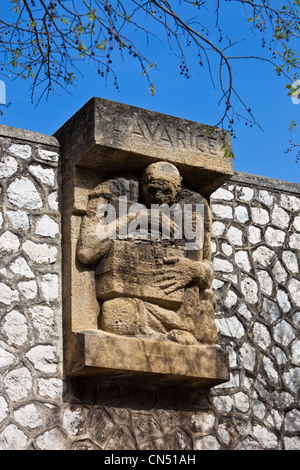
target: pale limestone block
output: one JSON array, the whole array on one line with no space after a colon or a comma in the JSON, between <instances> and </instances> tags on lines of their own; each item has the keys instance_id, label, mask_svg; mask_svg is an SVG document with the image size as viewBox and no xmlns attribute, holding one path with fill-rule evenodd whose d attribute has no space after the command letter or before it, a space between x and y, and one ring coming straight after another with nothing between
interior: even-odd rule
<instances>
[{"instance_id":1,"label":"pale limestone block","mask_svg":"<svg viewBox=\"0 0 300 470\"><path fill-rule=\"evenodd\" d=\"M247 321L251 320L252 316L252 314L246 306L245 304L242 304L238 309L239 314L243 316Z\"/></svg>"},{"instance_id":2,"label":"pale limestone block","mask_svg":"<svg viewBox=\"0 0 300 470\"><path fill-rule=\"evenodd\" d=\"M284 320L282 320L282 321L273 327L273 331L274 339L280 344L284 346L288 346L290 343L295 337L295 335L293 327L289 323Z\"/></svg>"},{"instance_id":3,"label":"pale limestone block","mask_svg":"<svg viewBox=\"0 0 300 470\"><path fill-rule=\"evenodd\" d=\"M48 200L49 208L54 211L58 211L58 196L57 192L53 192L48 196Z\"/></svg>"},{"instance_id":4,"label":"pale limestone block","mask_svg":"<svg viewBox=\"0 0 300 470\"><path fill-rule=\"evenodd\" d=\"M28 264L24 258L21 257L17 259L9 266L9 268L12 272L18 276L21 276L27 278L34 278L35 276Z\"/></svg>"},{"instance_id":5,"label":"pale limestone block","mask_svg":"<svg viewBox=\"0 0 300 470\"><path fill-rule=\"evenodd\" d=\"M271 216L271 220L272 224L278 227L283 229L287 229L289 225L290 219L290 217L288 213L283 209L277 205L275 205L272 211Z\"/></svg>"},{"instance_id":6,"label":"pale limestone block","mask_svg":"<svg viewBox=\"0 0 300 470\"><path fill-rule=\"evenodd\" d=\"M257 271L258 281L260 285L261 292L265 294L270 296L272 294L273 288L273 281L271 277L269 275L267 271L261 270L259 270Z\"/></svg>"},{"instance_id":7,"label":"pale limestone block","mask_svg":"<svg viewBox=\"0 0 300 470\"><path fill-rule=\"evenodd\" d=\"M9 186L7 190L7 194L10 202L18 207L27 209L32 210L41 208L43 204L40 195L32 181L25 177L21 176L20 178L16 178Z\"/></svg>"},{"instance_id":8,"label":"pale limestone block","mask_svg":"<svg viewBox=\"0 0 300 470\"><path fill-rule=\"evenodd\" d=\"M24 315L15 310L13 310L7 314L4 319L4 323L2 328L7 336L8 340L8 344L12 345L21 346L27 341L28 337L28 326L26 318Z\"/></svg>"},{"instance_id":9,"label":"pale limestone block","mask_svg":"<svg viewBox=\"0 0 300 470\"><path fill-rule=\"evenodd\" d=\"M295 436L293 437L284 437L284 440L285 450L299 450L300 448L300 437Z\"/></svg>"},{"instance_id":10,"label":"pale limestone block","mask_svg":"<svg viewBox=\"0 0 300 470\"><path fill-rule=\"evenodd\" d=\"M300 307L300 281L294 278L290 281L290 282L288 286L288 290L290 294L291 298L296 306L299 307Z\"/></svg>"},{"instance_id":11,"label":"pale limestone block","mask_svg":"<svg viewBox=\"0 0 300 470\"><path fill-rule=\"evenodd\" d=\"M217 325L218 331L222 334L226 336L237 338L241 338L243 337L245 333L244 328L241 322L234 316L227 318L216 319L215 321Z\"/></svg>"},{"instance_id":12,"label":"pale limestone block","mask_svg":"<svg viewBox=\"0 0 300 470\"><path fill-rule=\"evenodd\" d=\"M58 162L59 156L57 152L42 149L38 149L38 157L43 160L45 161L54 162Z\"/></svg>"},{"instance_id":13,"label":"pale limestone block","mask_svg":"<svg viewBox=\"0 0 300 470\"><path fill-rule=\"evenodd\" d=\"M281 197L281 206L285 209L290 210L288 211L294 212L300 210L300 198L296 197L297 196L282 194Z\"/></svg>"},{"instance_id":14,"label":"pale limestone block","mask_svg":"<svg viewBox=\"0 0 300 470\"><path fill-rule=\"evenodd\" d=\"M237 265L238 266L242 269L247 272L250 272L251 270L251 265L249 260L248 253L245 251L237 251L235 255L235 261Z\"/></svg>"},{"instance_id":15,"label":"pale limestone block","mask_svg":"<svg viewBox=\"0 0 300 470\"><path fill-rule=\"evenodd\" d=\"M2 213L0 211L0 228L2 228L3 222L4 221Z\"/></svg>"},{"instance_id":16,"label":"pale limestone block","mask_svg":"<svg viewBox=\"0 0 300 470\"><path fill-rule=\"evenodd\" d=\"M55 274L47 274L43 276L42 275L42 280L41 284L42 290L43 295L46 301L49 302L57 299L58 297L59 288L58 283L58 276Z\"/></svg>"},{"instance_id":17,"label":"pale limestone block","mask_svg":"<svg viewBox=\"0 0 300 470\"><path fill-rule=\"evenodd\" d=\"M25 367L21 367L21 368L13 370L6 375L4 379L5 389L8 395L13 402L27 398L30 393L32 389L32 378L29 370Z\"/></svg>"},{"instance_id":18,"label":"pale limestone block","mask_svg":"<svg viewBox=\"0 0 300 470\"><path fill-rule=\"evenodd\" d=\"M68 443L65 437L62 433L58 428L54 428L49 431L47 431L43 434L37 438L36 442L39 449L44 450L66 450L68 447Z\"/></svg>"},{"instance_id":19,"label":"pale limestone block","mask_svg":"<svg viewBox=\"0 0 300 470\"><path fill-rule=\"evenodd\" d=\"M285 387L294 393L299 393L300 391L300 368L298 367L293 367L295 368L290 368L288 372L285 372L282 376L282 377Z\"/></svg>"},{"instance_id":20,"label":"pale limestone block","mask_svg":"<svg viewBox=\"0 0 300 470\"><path fill-rule=\"evenodd\" d=\"M15 360L15 356L11 353L0 347L0 369L5 368L11 365Z\"/></svg>"},{"instance_id":21,"label":"pale limestone block","mask_svg":"<svg viewBox=\"0 0 300 470\"><path fill-rule=\"evenodd\" d=\"M28 160L31 156L32 151L30 145L24 144L12 144L8 149L9 152L15 157L22 158L20 159Z\"/></svg>"},{"instance_id":22,"label":"pale limestone block","mask_svg":"<svg viewBox=\"0 0 300 470\"><path fill-rule=\"evenodd\" d=\"M250 243L252 244L256 244L261 242L261 229L257 227L253 226L250 226L249 229L249 234L248 238Z\"/></svg>"},{"instance_id":23,"label":"pale limestone block","mask_svg":"<svg viewBox=\"0 0 300 470\"><path fill-rule=\"evenodd\" d=\"M240 349L239 357L241 361L244 368L248 370L253 371L255 367L256 363L256 352L254 348L248 343L244 342Z\"/></svg>"},{"instance_id":24,"label":"pale limestone block","mask_svg":"<svg viewBox=\"0 0 300 470\"><path fill-rule=\"evenodd\" d=\"M273 259L276 255L274 251L269 248L264 246L259 246L253 253L253 258L256 263L264 267L268 267Z\"/></svg>"},{"instance_id":25,"label":"pale limestone block","mask_svg":"<svg viewBox=\"0 0 300 470\"><path fill-rule=\"evenodd\" d=\"M243 392L238 392L233 395L236 407L239 411L244 412L244 413L248 411L250 406L249 398L247 394Z\"/></svg>"},{"instance_id":26,"label":"pale limestone block","mask_svg":"<svg viewBox=\"0 0 300 470\"><path fill-rule=\"evenodd\" d=\"M296 216L293 223L294 228L298 231L300 231L300 216Z\"/></svg>"},{"instance_id":27,"label":"pale limestone block","mask_svg":"<svg viewBox=\"0 0 300 470\"><path fill-rule=\"evenodd\" d=\"M219 412L229 412L232 410L234 402L232 397L228 395L224 395L226 396L221 396L213 397L213 403L216 408Z\"/></svg>"},{"instance_id":28,"label":"pale limestone block","mask_svg":"<svg viewBox=\"0 0 300 470\"><path fill-rule=\"evenodd\" d=\"M229 273L233 271L233 264L228 261L224 259L216 258L216 256L213 260L213 266L215 271L226 272L224 273Z\"/></svg>"},{"instance_id":29,"label":"pale limestone block","mask_svg":"<svg viewBox=\"0 0 300 470\"><path fill-rule=\"evenodd\" d=\"M266 356L264 356L263 361L263 366L266 373L270 382L274 385L277 385L278 383L278 379L279 379L277 371L275 369L273 361Z\"/></svg>"},{"instance_id":30,"label":"pale limestone block","mask_svg":"<svg viewBox=\"0 0 300 470\"><path fill-rule=\"evenodd\" d=\"M56 348L52 346L44 345L39 345L30 349L26 355L26 356L33 364L36 369L42 372L47 373L55 373L57 369L57 365Z\"/></svg>"},{"instance_id":31,"label":"pale limestone block","mask_svg":"<svg viewBox=\"0 0 300 470\"><path fill-rule=\"evenodd\" d=\"M38 235L42 235L40 236L55 238L56 236L59 232L59 227L57 223L47 215L43 215L37 222L35 232Z\"/></svg>"},{"instance_id":32,"label":"pale limestone block","mask_svg":"<svg viewBox=\"0 0 300 470\"><path fill-rule=\"evenodd\" d=\"M297 326L299 329L300 327L300 312L296 312L294 316L293 317L293 321L296 327Z\"/></svg>"},{"instance_id":33,"label":"pale limestone block","mask_svg":"<svg viewBox=\"0 0 300 470\"><path fill-rule=\"evenodd\" d=\"M219 450L221 446L220 445L215 436L207 436L196 440L196 450Z\"/></svg>"},{"instance_id":34,"label":"pale limestone block","mask_svg":"<svg viewBox=\"0 0 300 470\"><path fill-rule=\"evenodd\" d=\"M279 408L280 409L288 408L292 404L294 400L293 396L289 393L288 392L284 392L274 391L272 394L272 398L275 406Z\"/></svg>"},{"instance_id":35,"label":"pale limestone block","mask_svg":"<svg viewBox=\"0 0 300 470\"><path fill-rule=\"evenodd\" d=\"M3 303L7 305L11 305L10 304L19 300L19 294L17 290L11 288L5 284L1 282L0 285L0 303Z\"/></svg>"},{"instance_id":36,"label":"pale limestone block","mask_svg":"<svg viewBox=\"0 0 300 470\"><path fill-rule=\"evenodd\" d=\"M231 290L229 290L224 301L224 305L228 308L230 309L231 308L237 303L237 295Z\"/></svg>"},{"instance_id":37,"label":"pale limestone block","mask_svg":"<svg viewBox=\"0 0 300 470\"><path fill-rule=\"evenodd\" d=\"M191 420L191 421L196 432L199 432L203 434L209 434L209 433L213 432L214 428L215 420L215 416L212 412L200 411L199 412L192 415Z\"/></svg>"},{"instance_id":38,"label":"pale limestone block","mask_svg":"<svg viewBox=\"0 0 300 470\"><path fill-rule=\"evenodd\" d=\"M244 206L237 206L235 209L235 216L237 220L241 223L244 223L248 221L249 220L249 216L248 209Z\"/></svg>"},{"instance_id":39,"label":"pale limestone block","mask_svg":"<svg viewBox=\"0 0 300 470\"><path fill-rule=\"evenodd\" d=\"M242 279L241 284L241 290L244 297L247 302L251 304L255 304L258 300L258 289L257 284L253 279L249 277L246 277Z\"/></svg>"},{"instance_id":40,"label":"pale limestone block","mask_svg":"<svg viewBox=\"0 0 300 470\"><path fill-rule=\"evenodd\" d=\"M291 306L288 295L286 292L280 289L278 289L277 296L277 300L279 305L283 311L284 313L288 313L290 311L291 307Z\"/></svg>"},{"instance_id":41,"label":"pale limestone block","mask_svg":"<svg viewBox=\"0 0 300 470\"><path fill-rule=\"evenodd\" d=\"M215 290L222 288L224 284L224 282L216 279L213 279L212 284L212 289L216 289Z\"/></svg>"},{"instance_id":42,"label":"pale limestone block","mask_svg":"<svg viewBox=\"0 0 300 470\"><path fill-rule=\"evenodd\" d=\"M272 347L272 353L276 361L279 365L282 365L287 363L287 358L285 354L282 349L278 347L274 347L273 349Z\"/></svg>"},{"instance_id":43,"label":"pale limestone block","mask_svg":"<svg viewBox=\"0 0 300 470\"><path fill-rule=\"evenodd\" d=\"M300 234L296 233L294 233L290 235L289 244L290 248L294 249L299 251L300 249Z\"/></svg>"},{"instance_id":44,"label":"pale limestone block","mask_svg":"<svg viewBox=\"0 0 300 470\"><path fill-rule=\"evenodd\" d=\"M0 237L0 252L3 253L11 253L15 252L19 249L20 243L18 237L14 234L8 231L5 231Z\"/></svg>"},{"instance_id":45,"label":"pale limestone block","mask_svg":"<svg viewBox=\"0 0 300 470\"><path fill-rule=\"evenodd\" d=\"M232 219L233 217L233 211L231 206L218 204L212 204L212 210L215 216L216 216L222 219Z\"/></svg>"},{"instance_id":46,"label":"pale limestone block","mask_svg":"<svg viewBox=\"0 0 300 470\"><path fill-rule=\"evenodd\" d=\"M263 449L273 449L277 448L278 444L278 440L275 434L270 431L266 428L260 425L255 425L253 428L253 437L255 437L256 438Z\"/></svg>"},{"instance_id":47,"label":"pale limestone block","mask_svg":"<svg viewBox=\"0 0 300 470\"><path fill-rule=\"evenodd\" d=\"M8 405L4 397L0 396L0 423L7 417L9 412Z\"/></svg>"},{"instance_id":48,"label":"pale limestone block","mask_svg":"<svg viewBox=\"0 0 300 470\"><path fill-rule=\"evenodd\" d=\"M38 264L44 264L49 263L51 264L55 262L57 258L57 248L53 246L48 245L45 243L41 244L39 243L35 243L29 240L27 240L22 247L24 251L29 257L32 261Z\"/></svg>"},{"instance_id":49,"label":"pale limestone block","mask_svg":"<svg viewBox=\"0 0 300 470\"><path fill-rule=\"evenodd\" d=\"M279 261L277 261L274 266L272 271L274 275L277 282L284 285L286 280L288 276L288 274L287 272Z\"/></svg>"},{"instance_id":50,"label":"pale limestone block","mask_svg":"<svg viewBox=\"0 0 300 470\"><path fill-rule=\"evenodd\" d=\"M300 340L299 340L294 343L293 344L291 348L292 356L292 362L294 365L298 365L300 368Z\"/></svg>"},{"instance_id":51,"label":"pale limestone block","mask_svg":"<svg viewBox=\"0 0 300 470\"><path fill-rule=\"evenodd\" d=\"M221 222L216 221L212 223L212 237L218 237L222 235L224 233L225 229L225 224Z\"/></svg>"},{"instance_id":52,"label":"pale limestone block","mask_svg":"<svg viewBox=\"0 0 300 470\"><path fill-rule=\"evenodd\" d=\"M251 214L253 223L264 226L269 223L269 214L267 210L262 208L252 207L251 210Z\"/></svg>"},{"instance_id":53,"label":"pale limestone block","mask_svg":"<svg viewBox=\"0 0 300 470\"><path fill-rule=\"evenodd\" d=\"M67 409L64 411L63 418L62 422L63 426L70 435L73 436L79 435L82 431L82 424L86 422L87 416L86 418L86 413L83 407L79 406L78 407L71 409Z\"/></svg>"},{"instance_id":54,"label":"pale limestone block","mask_svg":"<svg viewBox=\"0 0 300 470\"><path fill-rule=\"evenodd\" d=\"M287 431L295 432L299 432L300 426L300 411L295 409L286 413L285 417L284 426L284 430Z\"/></svg>"},{"instance_id":55,"label":"pale limestone block","mask_svg":"<svg viewBox=\"0 0 300 470\"><path fill-rule=\"evenodd\" d=\"M18 283L18 288L20 292L25 298L30 299L34 299L37 295L37 285L36 281L32 280L33 281L25 281Z\"/></svg>"},{"instance_id":56,"label":"pale limestone block","mask_svg":"<svg viewBox=\"0 0 300 470\"><path fill-rule=\"evenodd\" d=\"M260 347L265 350L270 346L271 342L271 338L268 330L265 325L257 322L254 324L253 331L253 338L255 343Z\"/></svg>"},{"instance_id":57,"label":"pale limestone block","mask_svg":"<svg viewBox=\"0 0 300 470\"><path fill-rule=\"evenodd\" d=\"M242 246L243 244L242 238L243 234L243 232L239 229L235 227L230 227L227 232L227 237L228 239L233 245L238 246Z\"/></svg>"},{"instance_id":58,"label":"pale limestone block","mask_svg":"<svg viewBox=\"0 0 300 470\"><path fill-rule=\"evenodd\" d=\"M282 246L285 240L286 234L284 231L276 229L271 228L273 227L268 227L265 234L265 238L267 243L271 246L278 247Z\"/></svg>"},{"instance_id":59,"label":"pale limestone block","mask_svg":"<svg viewBox=\"0 0 300 470\"><path fill-rule=\"evenodd\" d=\"M44 168L40 165L30 165L29 167L29 171L44 184L50 187L54 187L55 183L55 173L53 169L48 168Z\"/></svg>"},{"instance_id":60,"label":"pale limestone block","mask_svg":"<svg viewBox=\"0 0 300 470\"><path fill-rule=\"evenodd\" d=\"M7 450L14 451L26 450L27 442L27 438L25 434L13 424L10 424L4 429L0 435L0 450Z\"/></svg>"},{"instance_id":61,"label":"pale limestone block","mask_svg":"<svg viewBox=\"0 0 300 470\"><path fill-rule=\"evenodd\" d=\"M63 385L62 380L56 378L52 378L46 379L41 377L38 381L38 392L40 396L55 400L61 399L62 398L63 390Z\"/></svg>"},{"instance_id":62,"label":"pale limestone block","mask_svg":"<svg viewBox=\"0 0 300 470\"><path fill-rule=\"evenodd\" d=\"M212 255L214 252L215 254L217 250L216 243L213 241L211 241L211 251Z\"/></svg>"},{"instance_id":63,"label":"pale limestone block","mask_svg":"<svg viewBox=\"0 0 300 470\"><path fill-rule=\"evenodd\" d=\"M215 191L215 192L211 194L211 199L214 200L218 200L229 201L233 200L234 196L234 194L230 191L221 187L220 188Z\"/></svg>"},{"instance_id":64,"label":"pale limestone block","mask_svg":"<svg viewBox=\"0 0 300 470\"><path fill-rule=\"evenodd\" d=\"M14 411L14 417L17 423L21 425L22 427L31 429L35 429L39 427L43 424L43 422L37 409L35 405L33 404L29 404Z\"/></svg>"},{"instance_id":65,"label":"pale limestone block","mask_svg":"<svg viewBox=\"0 0 300 470\"><path fill-rule=\"evenodd\" d=\"M237 186L237 198L243 201L248 202L253 198L254 194L254 192L252 188L246 187L240 186L242 187Z\"/></svg>"},{"instance_id":66,"label":"pale limestone block","mask_svg":"<svg viewBox=\"0 0 300 470\"><path fill-rule=\"evenodd\" d=\"M289 271L290 271L295 274L296 273L298 273L299 266L298 265L297 257L295 253L291 251L284 251L282 255L283 262L284 262Z\"/></svg>"},{"instance_id":67,"label":"pale limestone block","mask_svg":"<svg viewBox=\"0 0 300 470\"><path fill-rule=\"evenodd\" d=\"M262 202L266 205L268 206L272 206L273 205L274 197L269 191L264 190L260 190L258 194L258 200Z\"/></svg>"},{"instance_id":68,"label":"pale limestone block","mask_svg":"<svg viewBox=\"0 0 300 470\"><path fill-rule=\"evenodd\" d=\"M33 307L29 308L30 314L31 312L32 320L33 324L37 331L39 335L40 340L44 340L48 338L55 333L55 324L54 311L50 307L37 305Z\"/></svg>"},{"instance_id":69,"label":"pale limestone block","mask_svg":"<svg viewBox=\"0 0 300 470\"><path fill-rule=\"evenodd\" d=\"M11 224L14 229L27 231L29 228L29 221L28 216L26 212L19 210L15 210L17 211L7 211L8 218Z\"/></svg>"},{"instance_id":70,"label":"pale limestone block","mask_svg":"<svg viewBox=\"0 0 300 470\"><path fill-rule=\"evenodd\" d=\"M222 250L226 256L230 256L232 254L233 250L232 246L226 243L223 243L222 246Z\"/></svg>"},{"instance_id":71,"label":"pale limestone block","mask_svg":"<svg viewBox=\"0 0 300 470\"><path fill-rule=\"evenodd\" d=\"M259 312L262 317L269 323L272 324L279 318L281 314L279 309L276 303L267 298L265 298L263 302L263 310Z\"/></svg>"},{"instance_id":72,"label":"pale limestone block","mask_svg":"<svg viewBox=\"0 0 300 470\"><path fill-rule=\"evenodd\" d=\"M265 416L266 412L266 408L263 402L257 398L257 394L255 392L252 399L252 411L255 416L260 419L263 419Z\"/></svg>"},{"instance_id":73,"label":"pale limestone block","mask_svg":"<svg viewBox=\"0 0 300 470\"><path fill-rule=\"evenodd\" d=\"M12 176L17 171L18 167L17 161L13 158L9 156L2 156L0 160L0 179L8 178Z\"/></svg>"},{"instance_id":74,"label":"pale limestone block","mask_svg":"<svg viewBox=\"0 0 300 470\"><path fill-rule=\"evenodd\" d=\"M276 429L280 431L281 429L282 424L283 420L278 411L274 409L272 410L271 410L270 414L267 419L266 421L272 426Z\"/></svg>"}]
</instances>

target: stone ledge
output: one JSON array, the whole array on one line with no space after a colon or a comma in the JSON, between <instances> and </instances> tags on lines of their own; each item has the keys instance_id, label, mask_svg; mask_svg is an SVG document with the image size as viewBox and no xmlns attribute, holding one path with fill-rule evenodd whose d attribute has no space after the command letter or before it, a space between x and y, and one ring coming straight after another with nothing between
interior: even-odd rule
<instances>
[{"instance_id":1,"label":"stone ledge","mask_svg":"<svg viewBox=\"0 0 300 470\"><path fill-rule=\"evenodd\" d=\"M5 125L0 125L0 137L7 137L28 142L36 143L45 145L59 148L60 146L59 142L55 137L44 134L39 133L32 131L13 127Z\"/></svg>"},{"instance_id":2,"label":"stone ledge","mask_svg":"<svg viewBox=\"0 0 300 470\"><path fill-rule=\"evenodd\" d=\"M148 338L119 336L98 330L88 330L74 333L73 338L76 344L76 356L72 358L67 375L88 375L97 374L109 379L128 380L137 380L153 384L178 384L191 387L209 388L229 380L229 373L228 354L223 350L214 346L194 345L185 346L169 341L161 341Z\"/></svg>"}]
</instances>

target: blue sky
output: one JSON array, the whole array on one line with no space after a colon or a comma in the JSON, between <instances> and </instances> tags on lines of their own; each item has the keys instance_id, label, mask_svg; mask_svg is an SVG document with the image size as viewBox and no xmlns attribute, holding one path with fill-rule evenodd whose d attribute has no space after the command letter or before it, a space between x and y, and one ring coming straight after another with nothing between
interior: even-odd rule
<instances>
[{"instance_id":1,"label":"blue sky","mask_svg":"<svg viewBox=\"0 0 300 470\"><path fill-rule=\"evenodd\" d=\"M84 77L79 77L76 86L70 90L72 94L61 92L41 101L37 108L30 100L30 83L26 81L5 79L7 100L11 103L0 120L1 124L22 128L51 135L93 96L99 97L211 125L216 125L223 109L218 105L219 95L212 85L208 73L204 71L199 74L198 64L192 61L191 66L192 77L188 80L179 74L179 64L171 54L165 42L153 40L150 48L145 50L152 59L158 63L158 70L153 71L152 78L156 91L154 97L149 93L147 81L141 75L139 65L130 57L124 62L116 56L113 61L119 80L119 91L115 89L112 81L105 86L105 80L101 79L93 65L86 62L80 66ZM288 124L293 120L300 122L300 105L293 104L285 89L285 79L277 76L271 66L252 60L234 62L234 77L238 91L254 114L256 119L263 128L246 126L242 123L237 123L235 127L237 138L231 141L237 158L233 163L235 170L262 176L293 182L300 183L300 164L295 163L295 155L285 155L289 137ZM262 51L259 37L247 31L247 21L237 8L226 2L222 11L222 23L231 34L233 41L244 36L246 40L238 44L233 51L233 55L258 54ZM215 19L213 10L205 13L205 20L213 26ZM298 129L294 137L300 144L300 133ZM143 41L139 35L136 40Z\"/></svg>"}]
</instances>

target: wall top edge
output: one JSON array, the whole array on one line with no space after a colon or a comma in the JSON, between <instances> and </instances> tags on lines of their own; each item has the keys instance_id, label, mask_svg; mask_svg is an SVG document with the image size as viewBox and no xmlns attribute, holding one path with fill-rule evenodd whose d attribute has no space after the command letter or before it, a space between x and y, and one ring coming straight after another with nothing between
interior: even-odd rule
<instances>
[{"instance_id":1,"label":"wall top edge","mask_svg":"<svg viewBox=\"0 0 300 470\"><path fill-rule=\"evenodd\" d=\"M12 127L5 125L0 125L0 137L7 137L34 143L38 143L50 146L59 148L60 146L58 141L55 137L23 129L19 128Z\"/></svg>"},{"instance_id":2,"label":"wall top edge","mask_svg":"<svg viewBox=\"0 0 300 470\"><path fill-rule=\"evenodd\" d=\"M242 172L234 171L233 175L229 181L238 182L252 186L267 188L279 191L287 192L296 194L300 194L300 184L281 180L271 178Z\"/></svg>"}]
</instances>

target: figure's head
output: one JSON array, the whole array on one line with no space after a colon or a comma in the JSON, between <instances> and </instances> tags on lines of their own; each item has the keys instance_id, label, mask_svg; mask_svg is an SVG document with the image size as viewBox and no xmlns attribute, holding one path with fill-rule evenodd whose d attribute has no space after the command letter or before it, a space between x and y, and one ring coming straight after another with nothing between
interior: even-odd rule
<instances>
[{"instance_id":1,"label":"figure's head","mask_svg":"<svg viewBox=\"0 0 300 470\"><path fill-rule=\"evenodd\" d=\"M157 162L149 165L145 170L142 177L142 196L147 205L156 204L166 204L170 205L174 203L177 195L181 189L181 181L182 179L178 170L173 164L162 162Z\"/></svg>"}]
</instances>

